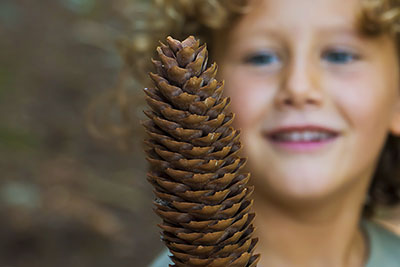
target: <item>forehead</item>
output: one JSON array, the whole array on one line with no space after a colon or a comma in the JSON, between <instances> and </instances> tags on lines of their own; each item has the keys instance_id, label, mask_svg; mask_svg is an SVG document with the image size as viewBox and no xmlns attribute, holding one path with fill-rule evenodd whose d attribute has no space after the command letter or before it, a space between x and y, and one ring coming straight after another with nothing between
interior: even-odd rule
<instances>
[{"instance_id":1,"label":"forehead","mask_svg":"<svg viewBox=\"0 0 400 267\"><path fill-rule=\"evenodd\" d=\"M246 29L247 32L256 31L262 29L276 29L281 32L285 28L295 33L300 33L305 29L315 31L356 31L359 15L361 11L361 0L251 0L250 2L252 7L250 12L243 17L241 24L245 24L244 27L251 25L253 26Z\"/></svg>"}]
</instances>

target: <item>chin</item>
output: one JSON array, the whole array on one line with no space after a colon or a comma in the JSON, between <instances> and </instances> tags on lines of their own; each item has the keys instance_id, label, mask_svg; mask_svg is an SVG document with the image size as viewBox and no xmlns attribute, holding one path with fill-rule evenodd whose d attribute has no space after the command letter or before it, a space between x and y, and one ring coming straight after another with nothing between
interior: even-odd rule
<instances>
[{"instance_id":1,"label":"chin","mask_svg":"<svg viewBox=\"0 0 400 267\"><path fill-rule=\"evenodd\" d=\"M306 203L323 201L324 199L328 199L337 193L343 187L337 178L333 177L330 175L319 173L308 173L299 171L297 172L282 172L272 176L262 176L259 174L255 174L254 181L256 185L256 190L263 194L267 194L267 197L271 197L276 200L288 202L286 203L298 205L302 203ZM261 173L266 173L265 171Z\"/></svg>"}]
</instances>

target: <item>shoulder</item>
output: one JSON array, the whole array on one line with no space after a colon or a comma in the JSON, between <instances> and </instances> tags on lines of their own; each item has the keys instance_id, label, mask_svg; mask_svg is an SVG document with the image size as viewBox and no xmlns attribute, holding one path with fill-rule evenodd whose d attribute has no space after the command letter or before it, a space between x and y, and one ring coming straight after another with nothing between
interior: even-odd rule
<instances>
[{"instance_id":1,"label":"shoulder","mask_svg":"<svg viewBox=\"0 0 400 267\"><path fill-rule=\"evenodd\" d=\"M393 267L398 267L400 260L400 237L394 233L388 230L379 224L374 222L368 221L363 221L362 225L366 232L369 240L369 247L370 253L368 263L365 267L374 267L378 266Z\"/></svg>"},{"instance_id":2,"label":"shoulder","mask_svg":"<svg viewBox=\"0 0 400 267\"><path fill-rule=\"evenodd\" d=\"M173 263L169 257L170 254L169 253L167 249L163 251L157 256L158 257L154 259L152 263L150 263L149 267L165 267L170 265L168 264L173 264Z\"/></svg>"}]
</instances>

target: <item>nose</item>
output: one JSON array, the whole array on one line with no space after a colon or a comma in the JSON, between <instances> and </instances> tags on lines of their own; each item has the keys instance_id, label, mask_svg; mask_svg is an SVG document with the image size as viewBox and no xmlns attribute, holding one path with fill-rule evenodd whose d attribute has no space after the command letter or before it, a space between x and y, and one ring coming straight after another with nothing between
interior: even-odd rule
<instances>
[{"instance_id":1,"label":"nose","mask_svg":"<svg viewBox=\"0 0 400 267\"><path fill-rule=\"evenodd\" d=\"M284 70L280 82L280 87L276 96L276 104L279 109L294 108L299 109L303 109L307 107L318 106L322 104L323 93L320 87L321 76L316 66L312 64L312 61L302 58L298 58L289 63Z\"/></svg>"}]
</instances>

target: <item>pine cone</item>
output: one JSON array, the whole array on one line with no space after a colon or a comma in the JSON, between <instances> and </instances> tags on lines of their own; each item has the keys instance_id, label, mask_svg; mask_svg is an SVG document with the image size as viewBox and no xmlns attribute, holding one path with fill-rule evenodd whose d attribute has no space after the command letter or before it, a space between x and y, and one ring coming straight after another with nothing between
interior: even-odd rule
<instances>
[{"instance_id":1,"label":"pine cone","mask_svg":"<svg viewBox=\"0 0 400 267\"><path fill-rule=\"evenodd\" d=\"M151 167L147 178L155 189L155 211L164 221L159 226L162 230L162 238L172 254L171 258L176 266L205 266L212 267L233 266L237 267L256 266L260 255L252 255L258 239L251 239L254 228L252 224L255 214L249 212L254 201L249 198L254 188L247 185L250 174L240 172L247 160L238 156L241 146L239 139L240 132L231 127L235 114L227 114L226 109L230 102L230 98L222 97L224 83L216 80L217 64L213 64L207 69L208 52L205 45L200 46L199 41L191 36L181 42L168 36L166 45L162 43L157 49L159 60L153 60L157 72L149 74L156 88L145 88L146 100L151 109L144 112L151 119L143 123L150 138L144 142L149 146L146 150Z\"/></svg>"}]
</instances>

